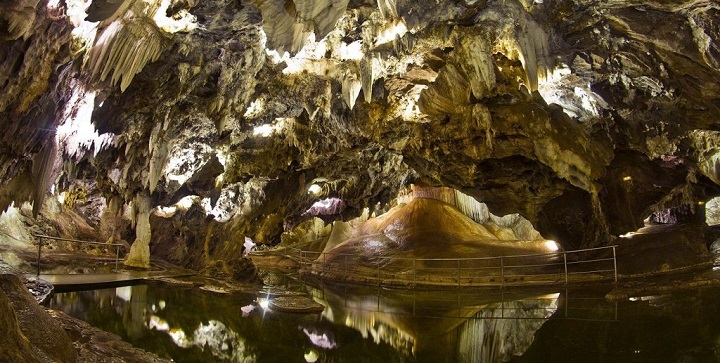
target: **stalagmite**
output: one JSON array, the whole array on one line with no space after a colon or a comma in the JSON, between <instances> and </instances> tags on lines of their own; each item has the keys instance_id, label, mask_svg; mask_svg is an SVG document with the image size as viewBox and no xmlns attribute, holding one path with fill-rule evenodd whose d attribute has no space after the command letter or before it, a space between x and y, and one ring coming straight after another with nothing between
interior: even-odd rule
<instances>
[{"instance_id":1,"label":"stalagmite","mask_svg":"<svg viewBox=\"0 0 720 363\"><path fill-rule=\"evenodd\" d=\"M125 266L141 268L150 268L150 250L149 245L151 237L151 229L149 217L152 209L149 194L146 190L137 195L134 203L136 220L136 237L124 262Z\"/></svg>"}]
</instances>

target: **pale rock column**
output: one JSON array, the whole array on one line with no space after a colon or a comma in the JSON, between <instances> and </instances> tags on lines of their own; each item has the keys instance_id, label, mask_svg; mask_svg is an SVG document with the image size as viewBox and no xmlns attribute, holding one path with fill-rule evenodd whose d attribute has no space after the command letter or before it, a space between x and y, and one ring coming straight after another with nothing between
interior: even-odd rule
<instances>
[{"instance_id":1,"label":"pale rock column","mask_svg":"<svg viewBox=\"0 0 720 363\"><path fill-rule=\"evenodd\" d=\"M144 191L136 197L135 203L136 223L136 238L132 245L129 253L123 264L130 267L145 268L150 268L150 251L149 246L151 235L151 229L149 220L150 212L150 198L148 192Z\"/></svg>"}]
</instances>

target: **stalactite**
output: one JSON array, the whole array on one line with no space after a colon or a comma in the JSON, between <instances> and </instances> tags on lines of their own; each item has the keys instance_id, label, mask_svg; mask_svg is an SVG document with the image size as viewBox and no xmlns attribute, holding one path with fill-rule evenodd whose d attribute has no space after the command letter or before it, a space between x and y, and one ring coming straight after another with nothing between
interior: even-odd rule
<instances>
[{"instance_id":1,"label":"stalactite","mask_svg":"<svg viewBox=\"0 0 720 363\"><path fill-rule=\"evenodd\" d=\"M33 216L37 216L43 204L48 189L52 183L52 178L57 156L58 149L55 137L50 137L39 153L35 157L33 161L32 173L34 185L33 200Z\"/></svg>"},{"instance_id":2,"label":"stalactite","mask_svg":"<svg viewBox=\"0 0 720 363\"><path fill-rule=\"evenodd\" d=\"M298 18L314 23L314 29L317 40L323 39L334 27L337 21L344 13L350 0L293 0Z\"/></svg>"},{"instance_id":3,"label":"stalactite","mask_svg":"<svg viewBox=\"0 0 720 363\"><path fill-rule=\"evenodd\" d=\"M473 104L472 115L473 119L477 122L477 127L481 130L485 130L486 141L486 146L490 152L493 150L493 145L494 131L492 125L492 116L488 108L481 104Z\"/></svg>"},{"instance_id":4,"label":"stalactite","mask_svg":"<svg viewBox=\"0 0 720 363\"><path fill-rule=\"evenodd\" d=\"M360 77L362 85L362 89L364 97L365 103L370 103L372 100L372 90L375 79L373 64L373 60L366 57L362 57L364 58L360 61L359 69L360 67Z\"/></svg>"},{"instance_id":5,"label":"stalactite","mask_svg":"<svg viewBox=\"0 0 720 363\"><path fill-rule=\"evenodd\" d=\"M526 13L527 20L518 22L520 28L516 30L516 40L519 50L519 58L525 70L526 76L526 82L530 92L537 91L540 80L546 79L550 69L548 43L548 37L538 24L531 19Z\"/></svg>"},{"instance_id":6,"label":"stalactite","mask_svg":"<svg viewBox=\"0 0 720 363\"><path fill-rule=\"evenodd\" d=\"M101 82L106 80L110 75L111 83L115 84L119 82L121 91L125 90L131 82L134 76L138 73L149 63L157 60L166 47L166 41L162 32L153 24L146 20L132 18L134 19L117 19L99 32L95 44L89 52L86 67L93 80Z\"/></svg>"},{"instance_id":7,"label":"stalactite","mask_svg":"<svg viewBox=\"0 0 720 363\"><path fill-rule=\"evenodd\" d=\"M342 82L342 94L346 104L351 110L353 109L356 101L362 88L362 83L352 69L348 69L344 72L344 76Z\"/></svg>"},{"instance_id":8,"label":"stalactite","mask_svg":"<svg viewBox=\"0 0 720 363\"><path fill-rule=\"evenodd\" d=\"M495 86L496 81L495 68L491 46L488 43L484 35L480 34L476 36L462 37L459 51L461 56L465 62L460 64L468 64L470 68L465 70L469 77L468 77L474 98L481 99L487 95Z\"/></svg>"},{"instance_id":9,"label":"stalactite","mask_svg":"<svg viewBox=\"0 0 720 363\"><path fill-rule=\"evenodd\" d=\"M35 29L33 27L36 17L36 9L40 1L38 0L22 0L20 1L10 2L10 5L0 4L0 18L6 23L8 33L2 36L3 39L8 40L12 40L20 38L28 39Z\"/></svg>"},{"instance_id":10,"label":"stalactite","mask_svg":"<svg viewBox=\"0 0 720 363\"><path fill-rule=\"evenodd\" d=\"M397 0L378 0L378 7L384 19L391 18L398 18L397 5Z\"/></svg>"},{"instance_id":11,"label":"stalactite","mask_svg":"<svg viewBox=\"0 0 720 363\"><path fill-rule=\"evenodd\" d=\"M512 214L501 217L496 216L490 213L486 204L479 202L473 197L451 188L441 187L417 187L413 186L413 198L427 198L439 200L454 206L458 209L465 215L477 223L491 226L498 231L505 232L511 231L511 234L504 233L509 237L501 239L513 239L526 241L542 240L542 236L537 232L529 221L518 214Z\"/></svg>"},{"instance_id":12,"label":"stalactite","mask_svg":"<svg viewBox=\"0 0 720 363\"><path fill-rule=\"evenodd\" d=\"M456 207L462 211L465 215L472 219L476 222L480 224L486 223L490 215L487 206L483 203L478 202L476 199L461 192L454 189L454 198L456 202Z\"/></svg>"}]
</instances>

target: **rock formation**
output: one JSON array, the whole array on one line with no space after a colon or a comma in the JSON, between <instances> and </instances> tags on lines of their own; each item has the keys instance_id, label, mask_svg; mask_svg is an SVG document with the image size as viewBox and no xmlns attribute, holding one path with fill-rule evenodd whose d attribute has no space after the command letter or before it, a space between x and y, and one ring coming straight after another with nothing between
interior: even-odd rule
<instances>
[{"instance_id":1,"label":"rock formation","mask_svg":"<svg viewBox=\"0 0 720 363\"><path fill-rule=\"evenodd\" d=\"M31 201L42 219L45 198L61 199L64 210L81 215L96 229L97 239L134 242L130 265L147 266L147 252L199 270L217 261L241 260L245 236L262 245L273 245L317 216L326 223L386 212L409 184L451 187L483 203L496 215L517 213L531 222L544 238L556 240L566 249L612 244L617 236L639 229L649 215L678 207L702 214L697 206L720 194L717 162L720 149L720 4L710 0L688 1L486 0L478 1L258 0L254 1L134 0L13 0L0 3L0 115L5 131L0 140L0 209L7 210ZM314 203L336 197L333 211L318 215Z\"/></svg>"}]
</instances>

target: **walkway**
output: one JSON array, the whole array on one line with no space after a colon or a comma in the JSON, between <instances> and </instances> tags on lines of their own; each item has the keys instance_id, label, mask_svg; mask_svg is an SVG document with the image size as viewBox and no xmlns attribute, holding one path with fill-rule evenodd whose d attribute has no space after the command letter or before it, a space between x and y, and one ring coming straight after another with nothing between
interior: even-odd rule
<instances>
[{"instance_id":1,"label":"walkway","mask_svg":"<svg viewBox=\"0 0 720 363\"><path fill-rule=\"evenodd\" d=\"M411 288L424 287L498 286L551 285L605 281L617 282L618 277L617 273L616 246L536 254L514 255L470 258L414 258L307 251L294 248L290 248L250 253L257 256L277 255L290 259L298 263L300 274L317 277L323 280L330 280L367 285Z\"/></svg>"},{"instance_id":2,"label":"walkway","mask_svg":"<svg viewBox=\"0 0 720 363\"><path fill-rule=\"evenodd\" d=\"M55 288L55 292L60 292L84 290L107 288L139 284L146 280L162 278L174 278L194 275L194 273L179 271L138 271L124 270L117 273L97 273L75 274L40 274L39 278L52 284Z\"/></svg>"}]
</instances>

